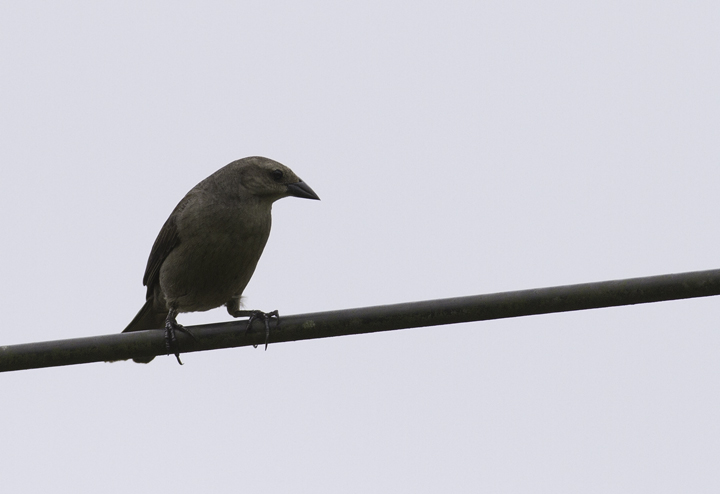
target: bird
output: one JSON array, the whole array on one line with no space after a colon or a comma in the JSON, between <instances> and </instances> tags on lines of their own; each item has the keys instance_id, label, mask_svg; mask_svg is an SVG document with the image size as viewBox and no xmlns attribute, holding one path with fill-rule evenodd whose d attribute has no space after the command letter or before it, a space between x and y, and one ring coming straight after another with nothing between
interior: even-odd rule
<instances>
[{"instance_id":1,"label":"bird","mask_svg":"<svg viewBox=\"0 0 720 494\"><path fill-rule=\"evenodd\" d=\"M256 310L241 310L241 296L253 274L268 239L271 227L271 209L274 202L288 196L318 200L318 195L288 167L269 158L253 156L231 162L193 187L176 206L162 227L151 249L143 279L143 285L147 287L146 302L123 332L157 329L163 329L168 356L172 350L181 366L175 331L184 332L195 338L191 332L176 322L178 313L205 311L224 305L233 317L249 316L247 328L256 317L264 320L266 329L266 349L269 332L268 319L279 316L277 311L266 313ZM134 357L135 362L148 364L154 357Z\"/></svg>"}]
</instances>

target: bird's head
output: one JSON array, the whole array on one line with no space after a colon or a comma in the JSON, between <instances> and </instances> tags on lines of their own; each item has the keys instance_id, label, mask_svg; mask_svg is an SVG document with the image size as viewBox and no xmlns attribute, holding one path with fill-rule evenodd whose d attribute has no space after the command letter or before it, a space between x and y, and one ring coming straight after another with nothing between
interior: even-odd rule
<instances>
[{"instance_id":1,"label":"bird's head","mask_svg":"<svg viewBox=\"0 0 720 494\"><path fill-rule=\"evenodd\" d=\"M273 201L288 196L319 200L317 194L289 168L276 161L262 157L249 157L238 161L239 168L242 186L253 195L269 199Z\"/></svg>"}]
</instances>

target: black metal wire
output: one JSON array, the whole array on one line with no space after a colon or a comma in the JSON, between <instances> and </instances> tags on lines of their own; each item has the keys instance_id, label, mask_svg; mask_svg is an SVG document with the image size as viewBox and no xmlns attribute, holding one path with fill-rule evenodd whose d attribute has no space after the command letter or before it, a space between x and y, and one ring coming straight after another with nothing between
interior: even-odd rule
<instances>
[{"instance_id":1,"label":"black metal wire","mask_svg":"<svg viewBox=\"0 0 720 494\"><path fill-rule=\"evenodd\" d=\"M597 308L720 295L720 269L712 270L499 293L298 315L282 316L279 326L272 322L269 342L273 343L367 333L392 330ZM165 354L164 332L159 330L137 332L6 346L0 346L0 372L105 361L125 360L129 358ZM178 334L181 353L264 344L265 332L262 320L255 321L252 326L253 331L246 332L246 320L237 320L229 322L189 327L197 341L182 333Z\"/></svg>"}]
</instances>

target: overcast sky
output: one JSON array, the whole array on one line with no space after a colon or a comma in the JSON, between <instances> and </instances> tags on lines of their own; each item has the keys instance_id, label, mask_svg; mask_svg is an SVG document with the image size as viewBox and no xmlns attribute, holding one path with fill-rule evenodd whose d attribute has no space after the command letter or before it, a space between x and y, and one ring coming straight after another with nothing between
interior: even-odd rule
<instances>
[{"instance_id":1,"label":"overcast sky","mask_svg":"<svg viewBox=\"0 0 720 494\"><path fill-rule=\"evenodd\" d=\"M295 2L8 2L0 5L0 345L117 333L124 328L144 302L143 271L154 239L169 213L192 185L241 156L264 155L288 165L316 191L323 201L283 200L274 205L273 232L246 294L247 307L292 314L716 268L720 266L720 5L717 1ZM145 365L121 361L0 374L0 481L7 492L420 493L454 492L523 493L714 493L720 491L720 299L710 298L291 343L187 354L182 368L169 356ZM224 309L178 317L183 325L229 320Z\"/></svg>"}]
</instances>

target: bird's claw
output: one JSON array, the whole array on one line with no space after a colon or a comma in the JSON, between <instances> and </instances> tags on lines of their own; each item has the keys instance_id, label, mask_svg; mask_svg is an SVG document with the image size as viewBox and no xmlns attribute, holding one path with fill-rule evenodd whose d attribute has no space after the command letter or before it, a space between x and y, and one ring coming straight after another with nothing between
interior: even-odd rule
<instances>
[{"instance_id":1,"label":"bird's claw","mask_svg":"<svg viewBox=\"0 0 720 494\"><path fill-rule=\"evenodd\" d=\"M179 364L183 365L179 356L179 347L176 335L176 331L182 332L190 336L193 340L198 341L192 332L183 326L179 324L173 319L168 318L165 323L165 344L167 352L167 355L174 354Z\"/></svg>"},{"instance_id":2,"label":"bird's claw","mask_svg":"<svg viewBox=\"0 0 720 494\"><path fill-rule=\"evenodd\" d=\"M262 311L258 310L254 310L250 312L250 314L247 323L246 330L246 334L251 328L252 324L254 320L259 319L263 321L265 326L266 333L265 344L265 350L267 350L268 346L270 330L269 322L273 317L277 320L276 327L279 325L280 321L278 310L266 313ZM257 349L258 344L254 344L253 347Z\"/></svg>"}]
</instances>

